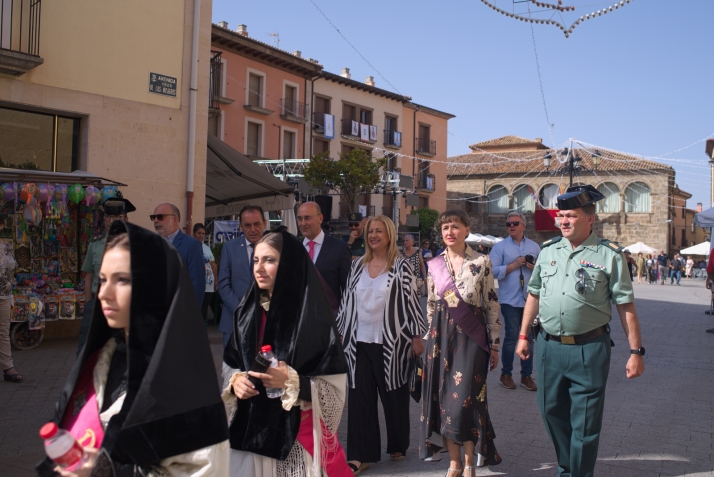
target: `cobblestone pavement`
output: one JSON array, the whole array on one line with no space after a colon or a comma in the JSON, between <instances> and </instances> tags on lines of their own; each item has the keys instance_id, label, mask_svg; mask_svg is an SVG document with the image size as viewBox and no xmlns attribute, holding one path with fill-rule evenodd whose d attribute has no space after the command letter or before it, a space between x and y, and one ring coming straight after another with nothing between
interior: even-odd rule
<instances>
[{"instance_id":1,"label":"cobblestone pavement","mask_svg":"<svg viewBox=\"0 0 714 477\"><path fill-rule=\"evenodd\" d=\"M710 295L701 282L683 280L681 286L635 284L635 291L644 344L647 349L645 375L629 382L625 377L624 367L629 355L623 331L616 319L613 325L614 348L606 398L606 407L596 475L632 477L681 476L701 477L714 475L714 334L705 334L704 329L714 327L714 319L702 313L709 308ZM44 456L37 432L39 427L50 418L66 376L74 362L75 340L44 341L36 350L14 352L15 365L27 378L22 385L0 382L0 477L33 477L32 467ZM508 390L498 386L498 370L489 375L489 408L497 436L495 443L504 461L498 466L478 469L477 475L540 476L555 476L555 455L545 431L536 405L535 394L522 389ZM416 455L420 406L411 401L412 443L405 460L392 463L387 455L361 475L368 476L444 476L449 465L446 456L439 463L422 463ZM221 354L220 335L213 329L209 329L216 365L220 364ZM339 431L341 442L346 442L346 413ZM386 432L382 429L382 444L386 449ZM517 363L514 375L520 375Z\"/></svg>"}]
</instances>

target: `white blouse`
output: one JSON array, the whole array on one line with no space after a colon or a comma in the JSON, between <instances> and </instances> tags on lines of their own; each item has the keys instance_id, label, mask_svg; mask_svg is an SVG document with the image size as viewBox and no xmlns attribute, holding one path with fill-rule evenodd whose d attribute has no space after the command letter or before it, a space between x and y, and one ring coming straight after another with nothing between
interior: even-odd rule
<instances>
[{"instance_id":1,"label":"white blouse","mask_svg":"<svg viewBox=\"0 0 714 477\"><path fill-rule=\"evenodd\" d=\"M368 271L368 267L364 267L356 288L357 306L357 317L358 321L356 337L356 341L368 343L377 343L382 344L383 323L386 305L388 286L388 274L386 271L382 273L375 278L371 278Z\"/></svg>"}]
</instances>

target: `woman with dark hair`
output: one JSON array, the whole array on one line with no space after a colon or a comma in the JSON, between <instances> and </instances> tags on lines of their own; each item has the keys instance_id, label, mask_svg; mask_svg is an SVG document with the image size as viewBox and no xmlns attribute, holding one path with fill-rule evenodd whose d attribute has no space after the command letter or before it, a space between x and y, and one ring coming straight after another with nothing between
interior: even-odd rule
<instances>
[{"instance_id":1,"label":"woman with dark hair","mask_svg":"<svg viewBox=\"0 0 714 477\"><path fill-rule=\"evenodd\" d=\"M205 293L201 309L204 321L208 320L208 309L212 302L215 290L215 285L218 275L218 271L214 256L210 248L207 244L204 243L206 232L205 226L201 223L196 223L193 228L193 237L201 243L203 251L204 263L206 278L206 286Z\"/></svg>"},{"instance_id":2,"label":"woman with dark hair","mask_svg":"<svg viewBox=\"0 0 714 477\"><path fill-rule=\"evenodd\" d=\"M440 214L436 225L441 232L446 250L429 262L427 314L430 325L423 379L420 458L427 460L439 460L441 449L448 448L451 465L446 477L475 476L475 466L498 464L502 461L494 446L495 433L488 412L486 389L486 373L497 366L499 339L498 300L494 285L490 256L475 252L464 242L470 231L470 220L462 210L451 210ZM465 467L462 467L460 446L464 449Z\"/></svg>"},{"instance_id":3,"label":"woman with dark hair","mask_svg":"<svg viewBox=\"0 0 714 477\"><path fill-rule=\"evenodd\" d=\"M320 476L323 472L330 477L352 476L336 435L344 404L347 366L334 321L334 316L318 273L302 243L282 228L262 237L256 244L254 251L254 280L235 314L233 332L224 353L223 377L224 383L223 398L228 416L231 452L231 476L282 477ZM278 366L261 373L249 371L263 345L270 345L278 360ZM265 390L270 389L285 389L281 397L269 398Z\"/></svg>"},{"instance_id":4,"label":"woman with dark hair","mask_svg":"<svg viewBox=\"0 0 714 477\"><path fill-rule=\"evenodd\" d=\"M410 263L413 268L413 272L417 280L417 290L419 295L421 295L423 280L426 274L426 270L423 258L420 249L415 247L415 240L413 235L408 234L403 237L403 247L402 256Z\"/></svg>"},{"instance_id":5,"label":"woman with dark hair","mask_svg":"<svg viewBox=\"0 0 714 477\"><path fill-rule=\"evenodd\" d=\"M228 473L228 433L211 352L192 284L176 250L158 235L132 224L116 221L111 225L99 275L98 306L94 308L86 343L68 378L56 408L54 421L73 435L89 454L96 455L96 461L73 472L56 468L62 476L187 476L222 476ZM45 461L38 466L41 475L54 475L52 462Z\"/></svg>"},{"instance_id":6,"label":"woman with dark hair","mask_svg":"<svg viewBox=\"0 0 714 477\"><path fill-rule=\"evenodd\" d=\"M349 367L348 450L349 465L356 475L380 459L381 449L377 402L378 394L382 403L387 429L387 452L393 461L404 459L410 440L408 373L409 361L413 354L420 355L424 348L421 337L427 329L418 299L413 268L399 253L396 244L396 230L392 221L385 216L376 216L369 219L366 225L367 248L364 256L353 261L337 321Z\"/></svg>"}]
</instances>

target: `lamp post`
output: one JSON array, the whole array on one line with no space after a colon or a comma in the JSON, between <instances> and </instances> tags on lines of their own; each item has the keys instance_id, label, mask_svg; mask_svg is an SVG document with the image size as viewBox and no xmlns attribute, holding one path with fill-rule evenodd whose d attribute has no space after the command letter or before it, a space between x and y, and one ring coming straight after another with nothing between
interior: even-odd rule
<instances>
[{"instance_id":1,"label":"lamp post","mask_svg":"<svg viewBox=\"0 0 714 477\"><path fill-rule=\"evenodd\" d=\"M551 171L550 168L553 156L550 152L546 153L543 158L543 163L550 175L563 175L567 173L569 176L569 187L572 187L574 175L579 175L588 169L582 165L582 158L577 152L573 152L572 147L570 148L564 148L559 154L565 158L558 161L563 165L559 168ZM594 170L597 170L601 162L602 158L600 152L596 150L591 156Z\"/></svg>"}]
</instances>

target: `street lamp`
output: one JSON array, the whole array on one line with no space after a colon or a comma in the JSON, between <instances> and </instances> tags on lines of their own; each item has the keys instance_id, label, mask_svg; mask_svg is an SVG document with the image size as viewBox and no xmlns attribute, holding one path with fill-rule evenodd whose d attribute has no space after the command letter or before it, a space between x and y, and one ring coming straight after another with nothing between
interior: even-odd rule
<instances>
[{"instance_id":1,"label":"street lamp","mask_svg":"<svg viewBox=\"0 0 714 477\"><path fill-rule=\"evenodd\" d=\"M593 164L595 170L597 170L601 162L602 158L599 150L595 150L591 157L591 160Z\"/></svg>"},{"instance_id":2,"label":"street lamp","mask_svg":"<svg viewBox=\"0 0 714 477\"><path fill-rule=\"evenodd\" d=\"M569 183L572 188L573 182L573 176L578 175L587 170L582 164L582 157L577 153L572 152L572 149L564 148L559 154L566 157L558 162L564 165L555 170L549 170L553 156L548 152L543 158L543 162L550 175L563 175L567 173L569 176ZM596 170L599 163L599 157L597 162L593 161Z\"/></svg>"}]
</instances>

